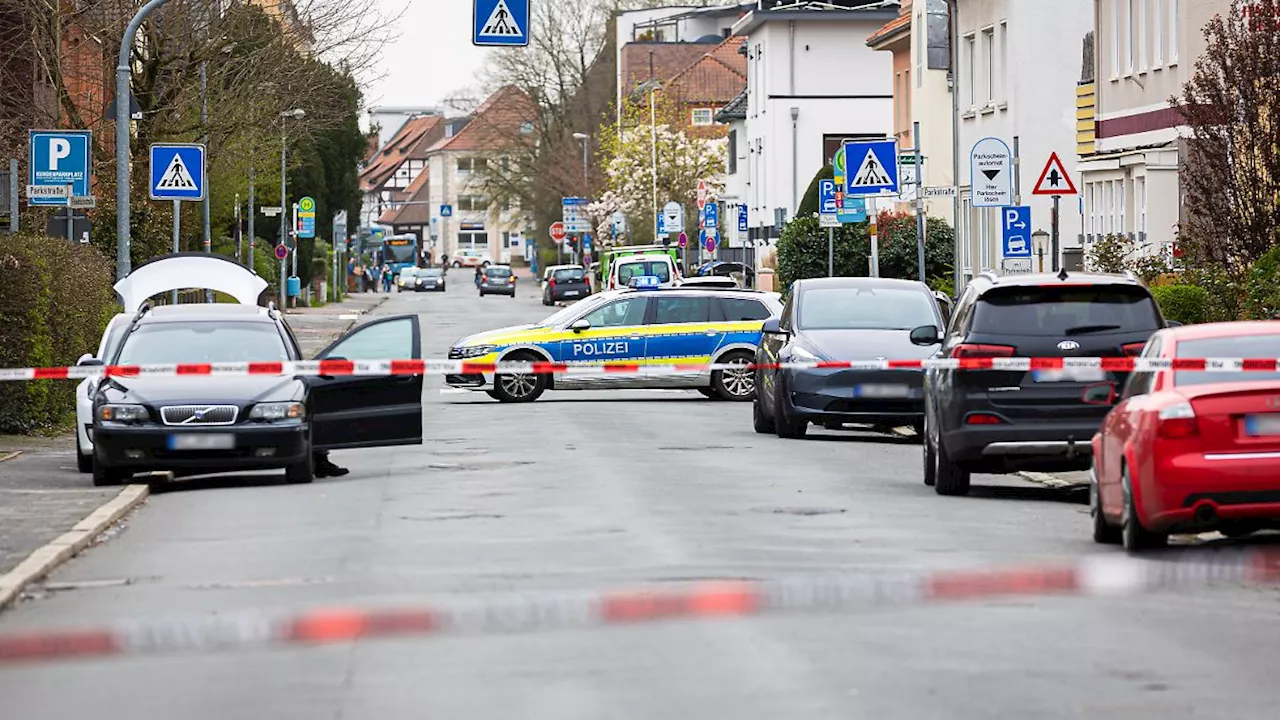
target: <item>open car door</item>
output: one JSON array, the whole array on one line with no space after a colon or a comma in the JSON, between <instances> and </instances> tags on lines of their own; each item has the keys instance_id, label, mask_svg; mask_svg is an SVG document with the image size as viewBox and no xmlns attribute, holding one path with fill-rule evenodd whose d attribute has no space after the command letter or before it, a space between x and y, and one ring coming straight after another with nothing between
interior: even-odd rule
<instances>
[{"instance_id":1,"label":"open car door","mask_svg":"<svg viewBox=\"0 0 1280 720\"><path fill-rule=\"evenodd\" d=\"M357 376L309 377L312 445L317 450L422 444L422 409L423 375L408 376ZM339 338L318 355L317 359L348 360L421 359L421 341L419 319L415 314L378 319L354 329Z\"/></svg>"}]
</instances>

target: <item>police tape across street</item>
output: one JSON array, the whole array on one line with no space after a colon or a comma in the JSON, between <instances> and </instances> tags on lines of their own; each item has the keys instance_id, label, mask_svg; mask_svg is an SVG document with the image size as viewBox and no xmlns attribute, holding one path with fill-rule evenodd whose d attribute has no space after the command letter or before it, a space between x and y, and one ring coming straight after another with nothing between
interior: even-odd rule
<instances>
[{"instance_id":1,"label":"police tape across street","mask_svg":"<svg viewBox=\"0 0 1280 720\"><path fill-rule=\"evenodd\" d=\"M348 376L437 375L495 373L569 375L591 375L637 373L658 374L683 374L721 370L829 369L834 370L921 370L925 369L1031 371L1035 370L1098 369L1110 372L1175 370L1208 372L1275 373L1280 362L1279 358L1201 358L1061 357L968 357L960 358L902 359L768 363L597 362L593 363L536 362L479 363L448 359L325 360L311 361L203 363L111 366L76 366L0 369L0 381L71 380L104 377L222 376L264 375L269 376Z\"/></svg>"},{"instance_id":2,"label":"police tape across street","mask_svg":"<svg viewBox=\"0 0 1280 720\"><path fill-rule=\"evenodd\" d=\"M348 642L378 638L547 632L675 620L696 621L788 614L828 614L898 608L928 603L1038 596L1122 596L1161 591L1187 591L1218 585L1280 583L1280 552L1271 547L1206 552L1199 549L1153 561L1122 555L1095 555L1060 564L980 569L911 572L826 574L767 580L706 582L674 587L558 593L514 594L395 607L382 606L315 609L293 613L256 610L170 618L143 618L78 629L46 629L0 635L0 666L78 658L216 652Z\"/></svg>"}]
</instances>

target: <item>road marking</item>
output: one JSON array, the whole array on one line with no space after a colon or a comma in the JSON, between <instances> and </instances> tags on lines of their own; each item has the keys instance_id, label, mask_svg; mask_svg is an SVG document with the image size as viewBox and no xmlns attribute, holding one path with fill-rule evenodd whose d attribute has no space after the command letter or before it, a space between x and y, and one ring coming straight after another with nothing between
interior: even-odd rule
<instances>
[{"instance_id":1,"label":"road marking","mask_svg":"<svg viewBox=\"0 0 1280 720\"><path fill-rule=\"evenodd\" d=\"M340 314L337 319L344 320L354 320L359 319L360 315L358 312L353 314L349 313L347 314Z\"/></svg>"},{"instance_id":2,"label":"road marking","mask_svg":"<svg viewBox=\"0 0 1280 720\"><path fill-rule=\"evenodd\" d=\"M468 394L474 391L462 388L443 388L438 391L442 395L453 395Z\"/></svg>"}]
</instances>

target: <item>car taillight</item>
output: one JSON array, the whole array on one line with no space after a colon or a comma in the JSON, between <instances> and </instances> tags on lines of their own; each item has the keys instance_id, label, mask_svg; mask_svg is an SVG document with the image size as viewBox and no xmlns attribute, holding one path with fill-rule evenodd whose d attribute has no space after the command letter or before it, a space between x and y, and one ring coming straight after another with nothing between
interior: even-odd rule
<instances>
[{"instance_id":1,"label":"car taillight","mask_svg":"<svg viewBox=\"0 0 1280 720\"><path fill-rule=\"evenodd\" d=\"M1158 436L1167 439L1184 439L1198 436L1198 425L1194 409L1189 403L1185 402L1162 409L1158 414Z\"/></svg>"},{"instance_id":2,"label":"car taillight","mask_svg":"<svg viewBox=\"0 0 1280 720\"><path fill-rule=\"evenodd\" d=\"M966 417L965 422L969 425L988 425L1003 424L1003 419L995 415L984 413L974 413Z\"/></svg>"},{"instance_id":3,"label":"car taillight","mask_svg":"<svg viewBox=\"0 0 1280 720\"><path fill-rule=\"evenodd\" d=\"M1016 348L1010 346L979 344L962 344L955 347L951 354L951 358L985 358L1012 357Z\"/></svg>"},{"instance_id":4,"label":"car taillight","mask_svg":"<svg viewBox=\"0 0 1280 720\"><path fill-rule=\"evenodd\" d=\"M1131 343L1123 345L1122 348L1124 355L1131 357L1135 357L1139 356L1145 347L1145 343L1139 342L1141 343Z\"/></svg>"},{"instance_id":5,"label":"car taillight","mask_svg":"<svg viewBox=\"0 0 1280 720\"><path fill-rule=\"evenodd\" d=\"M516 277L512 275L509 279L509 283L514 284L516 283Z\"/></svg>"},{"instance_id":6,"label":"car taillight","mask_svg":"<svg viewBox=\"0 0 1280 720\"><path fill-rule=\"evenodd\" d=\"M549 287L554 290L555 285L555 281L553 277L552 279L549 280Z\"/></svg>"}]
</instances>

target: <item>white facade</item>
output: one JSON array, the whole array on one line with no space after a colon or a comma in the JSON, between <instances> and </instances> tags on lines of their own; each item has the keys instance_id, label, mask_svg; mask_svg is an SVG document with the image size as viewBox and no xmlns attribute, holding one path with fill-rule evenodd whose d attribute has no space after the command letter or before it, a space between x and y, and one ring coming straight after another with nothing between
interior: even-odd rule
<instances>
[{"instance_id":1,"label":"white facade","mask_svg":"<svg viewBox=\"0 0 1280 720\"><path fill-rule=\"evenodd\" d=\"M496 263L508 263L513 258L524 258L522 233L526 221L517 207L501 207L484 196L474 171L468 169L471 163L488 161L490 153L455 152L443 150L434 152L429 157L428 200L430 204L432 221L431 238L427 243L437 257L445 255L455 258L460 250L474 250L484 253ZM444 217L441 212L441 205L451 205L452 217Z\"/></svg>"},{"instance_id":2,"label":"white facade","mask_svg":"<svg viewBox=\"0 0 1280 720\"><path fill-rule=\"evenodd\" d=\"M1032 190L1051 154L1056 151L1078 191L1082 183L1076 168L1075 93L1081 70L1083 37L1093 28L1093 0L1055 0L1051 2L1028 2L1024 0L962 0L958 1L960 138L960 172L961 216L956 229L962 247L957 265L965 281L983 270L1000 271L1002 246L999 208L972 208L970 202L971 170L969 160L971 149L983 137L998 137L1012 148L1016 136L1020 144L1021 204L1032 207L1032 229L1050 232L1052 198L1032 195ZM1059 227L1059 248L1079 247L1082 224L1080 196L1062 197ZM1045 256L1044 270L1052 268L1052 258ZM1033 269L1038 271L1038 260L1033 260Z\"/></svg>"},{"instance_id":3,"label":"white facade","mask_svg":"<svg viewBox=\"0 0 1280 720\"><path fill-rule=\"evenodd\" d=\"M830 138L859 136L888 137L893 131L892 56L866 47L866 39L881 26L898 15L896 6L871 10L754 11L741 18L732 31L747 38L748 76L747 116L739 143L739 173L746 173L739 187L749 209L749 225L752 239L775 241L784 222L792 217L813 176L830 160L824 145Z\"/></svg>"}]
</instances>

